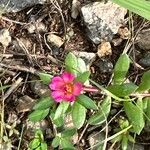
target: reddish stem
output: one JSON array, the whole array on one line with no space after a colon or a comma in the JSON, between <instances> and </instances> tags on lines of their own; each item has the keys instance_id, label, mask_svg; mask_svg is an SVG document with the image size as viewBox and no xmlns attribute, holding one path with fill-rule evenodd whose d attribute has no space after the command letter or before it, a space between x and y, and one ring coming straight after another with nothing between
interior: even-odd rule
<instances>
[{"instance_id":1,"label":"reddish stem","mask_svg":"<svg viewBox=\"0 0 150 150\"><path fill-rule=\"evenodd\" d=\"M100 90L98 90L98 89L94 87L92 87L88 86L90 87L86 86L82 88L84 89L83 90L87 92L100 92ZM133 93L131 94L130 95L130 96L134 96L135 97L139 96L150 97L150 93L143 93L139 94L137 93Z\"/></svg>"},{"instance_id":2,"label":"reddish stem","mask_svg":"<svg viewBox=\"0 0 150 150\"><path fill-rule=\"evenodd\" d=\"M83 90L87 92L99 92L99 90L97 88L93 87L89 87L85 86L87 87L83 87Z\"/></svg>"}]
</instances>

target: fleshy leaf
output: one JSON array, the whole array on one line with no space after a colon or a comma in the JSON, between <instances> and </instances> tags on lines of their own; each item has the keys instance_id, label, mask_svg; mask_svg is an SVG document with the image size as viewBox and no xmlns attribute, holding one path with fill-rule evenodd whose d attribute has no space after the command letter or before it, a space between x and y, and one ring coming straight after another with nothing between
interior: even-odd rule
<instances>
[{"instance_id":1,"label":"fleshy leaf","mask_svg":"<svg viewBox=\"0 0 150 150\"><path fill-rule=\"evenodd\" d=\"M72 109L72 115L73 123L77 129L81 128L83 126L86 116L86 111L85 107L80 104L76 102L75 102Z\"/></svg>"},{"instance_id":2,"label":"fleshy leaf","mask_svg":"<svg viewBox=\"0 0 150 150\"><path fill-rule=\"evenodd\" d=\"M122 150L127 150L128 144L128 140L127 135L123 135L121 143Z\"/></svg>"},{"instance_id":3,"label":"fleshy leaf","mask_svg":"<svg viewBox=\"0 0 150 150\"><path fill-rule=\"evenodd\" d=\"M40 144L42 145L40 146L41 148L41 150L47 150L47 144L44 142Z\"/></svg>"},{"instance_id":4,"label":"fleshy leaf","mask_svg":"<svg viewBox=\"0 0 150 150\"><path fill-rule=\"evenodd\" d=\"M33 109L36 110L38 109L39 110L45 109L51 107L54 103L54 101L51 97L47 96L49 97L44 97L40 98L38 103L34 105Z\"/></svg>"},{"instance_id":5,"label":"fleshy leaf","mask_svg":"<svg viewBox=\"0 0 150 150\"><path fill-rule=\"evenodd\" d=\"M114 84L121 84L124 80L129 69L130 64L130 60L127 54L122 54L119 58L115 66L114 71L114 76L113 81L114 79Z\"/></svg>"},{"instance_id":6,"label":"fleshy leaf","mask_svg":"<svg viewBox=\"0 0 150 150\"><path fill-rule=\"evenodd\" d=\"M141 82L138 89L137 90L138 92L145 91L150 89L150 71L148 71L144 73L142 77Z\"/></svg>"},{"instance_id":7,"label":"fleshy leaf","mask_svg":"<svg viewBox=\"0 0 150 150\"><path fill-rule=\"evenodd\" d=\"M32 121L35 122L39 121L43 119L47 116L49 112L49 107L48 109L40 110L36 110L31 113L28 118Z\"/></svg>"},{"instance_id":8,"label":"fleshy leaf","mask_svg":"<svg viewBox=\"0 0 150 150\"><path fill-rule=\"evenodd\" d=\"M76 132L76 129L74 128L70 128L66 129L66 130L62 132L62 137L69 137L73 136Z\"/></svg>"},{"instance_id":9,"label":"fleshy leaf","mask_svg":"<svg viewBox=\"0 0 150 150\"><path fill-rule=\"evenodd\" d=\"M43 83L47 85L49 84L53 76L49 74L45 73L40 73L38 74Z\"/></svg>"},{"instance_id":10,"label":"fleshy leaf","mask_svg":"<svg viewBox=\"0 0 150 150\"><path fill-rule=\"evenodd\" d=\"M124 83L126 84L116 85L111 85L110 88L109 86L107 90L114 94L115 95L119 97L123 97L128 96L135 91L135 90L139 87L132 83Z\"/></svg>"},{"instance_id":11,"label":"fleshy leaf","mask_svg":"<svg viewBox=\"0 0 150 150\"><path fill-rule=\"evenodd\" d=\"M85 107L89 109L98 110L98 108L94 101L87 96L82 94L77 97L77 102L84 106Z\"/></svg>"},{"instance_id":12,"label":"fleshy leaf","mask_svg":"<svg viewBox=\"0 0 150 150\"><path fill-rule=\"evenodd\" d=\"M147 105L146 112L147 118L148 116L147 121L148 125L150 125L150 97L147 97L143 100L146 101L147 101Z\"/></svg>"},{"instance_id":13,"label":"fleshy leaf","mask_svg":"<svg viewBox=\"0 0 150 150\"><path fill-rule=\"evenodd\" d=\"M88 123L92 125L99 125L106 121L107 118L109 114L111 106L111 97L107 96L109 97L105 97L107 98L103 100L105 101L102 102L101 107L100 107L98 112L97 112L89 118Z\"/></svg>"},{"instance_id":14,"label":"fleshy leaf","mask_svg":"<svg viewBox=\"0 0 150 150\"><path fill-rule=\"evenodd\" d=\"M32 140L29 145L29 148L34 149L36 149L40 144L40 139L36 139L36 138Z\"/></svg>"},{"instance_id":15,"label":"fleshy leaf","mask_svg":"<svg viewBox=\"0 0 150 150\"><path fill-rule=\"evenodd\" d=\"M78 72L79 74L87 71L87 68L85 63L83 59L79 58L77 58L77 64Z\"/></svg>"},{"instance_id":16,"label":"fleshy leaf","mask_svg":"<svg viewBox=\"0 0 150 150\"><path fill-rule=\"evenodd\" d=\"M135 105L133 103L129 101L126 101L123 103L124 109L128 118L130 122L133 126L134 131L138 134L140 134L140 133L142 130L144 126L145 122L144 123L144 118L141 106L140 105L142 104L138 103L140 104L138 105L139 104Z\"/></svg>"},{"instance_id":17,"label":"fleshy leaf","mask_svg":"<svg viewBox=\"0 0 150 150\"><path fill-rule=\"evenodd\" d=\"M74 54L70 52L66 57L65 62L66 69L67 71L72 73L77 74L78 70L78 65L77 58Z\"/></svg>"},{"instance_id":18,"label":"fleshy leaf","mask_svg":"<svg viewBox=\"0 0 150 150\"><path fill-rule=\"evenodd\" d=\"M61 137L57 136L53 139L52 143L52 147L55 148L59 146L60 142L60 138Z\"/></svg>"},{"instance_id":19,"label":"fleshy leaf","mask_svg":"<svg viewBox=\"0 0 150 150\"><path fill-rule=\"evenodd\" d=\"M89 79L90 73L91 72L87 71L85 72L84 72L77 77L76 80L77 81L84 83Z\"/></svg>"},{"instance_id":20,"label":"fleshy leaf","mask_svg":"<svg viewBox=\"0 0 150 150\"><path fill-rule=\"evenodd\" d=\"M64 115L64 114L67 110L69 106L70 103L68 102L62 101L64 102L61 102L56 110L55 114L54 119L55 120L59 118Z\"/></svg>"},{"instance_id":21,"label":"fleshy leaf","mask_svg":"<svg viewBox=\"0 0 150 150\"><path fill-rule=\"evenodd\" d=\"M63 150L65 149L66 150L74 150L74 147L70 140L70 138L61 138L61 146Z\"/></svg>"}]
</instances>

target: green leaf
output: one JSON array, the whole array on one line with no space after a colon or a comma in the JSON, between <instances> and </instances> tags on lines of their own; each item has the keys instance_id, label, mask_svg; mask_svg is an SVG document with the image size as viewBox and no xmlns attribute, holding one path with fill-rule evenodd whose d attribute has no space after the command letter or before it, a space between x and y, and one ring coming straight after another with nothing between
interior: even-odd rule
<instances>
[{"instance_id":1,"label":"green leaf","mask_svg":"<svg viewBox=\"0 0 150 150\"><path fill-rule=\"evenodd\" d=\"M126 8L135 13L149 20L150 20L150 2L145 0L113 0L113 2L121 6Z\"/></svg>"},{"instance_id":2,"label":"green leaf","mask_svg":"<svg viewBox=\"0 0 150 150\"><path fill-rule=\"evenodd\" d=\"M85 107L76 102L75 102L72 109L72 115L73 123L77 129L81 128L83 126L86 116L86 111Z\"/></svg>"},{"instance_id":3,"label":"green leaf","mask_svg":"<svg viewBox=\"0 0 150 150\"><path fill-rule=\"evenodd\" d=\"M142 130L144 126L145 122L144 123L144 118L141 106L137 105L139 104L135 105L131 102L127 101L126 100L123 104L124 109L129 120L133 127L134 131L138 134L140 134L140 133Z\"/></svg>"},{"instance_id":4,"label":"green leaf","mask_svg":"<svg viewBox=\"0 0 150 150\"><path fill-rule=\"evenodd\" d=\"M49 74L45 73L40 73L38 74L43 83L47 85L49 84L53 76Z\"/></svg>"},{"instance_id":5,"label":"green leaf","mask_svg":"<svg viewBox=\"0 0 150 150\"><path fill-rule=\"evenodd\" d=\"M66 56L65 63L66 69L67 71L72 73L77 74L77 68L78 64L76 56L72 53L71 52Z\"/></svg>"},{"instance_id":6,"label":"green leaf","mask_svg":"<svg viewBox=\"0 0 150 150\"><path fill-rule=\"evenodd\" d=\"M38 103L34 105L33 109L36 110L41 110L51 107L54 103L54 101L51 97L47 96L49 97L44 97L40 98Z\"/></svg>"},{"instance_id":7,"label":"green leaf","mask_svg":"<svg viewBox=\"0 0 150 150\"><path fill-rule=\"evenodd\" d=\"M147 118L148 116L147 121L148 125L150 125L150 97L147 97L143 100L146 101L147 101L147 105L146 112Z\"/></svg>"},{"instance_id":8,"label":"green leaf","mask_svg":"<svg viewBox=\"0 0 150 150\"><path fill-rule=\"evenodd\" d=\"M89 118L88 123L92 125L99 125L106 121L107 118L109 114L111 106L111 97L107 96L109 97L105 97L107 98L103 100L105 101L103 101L101 106L98 112L93 115Z\"/></svg>"},{"instance_id":9,"label":"green leaf","mask_svg":"<svg viewBox=\"0 0 150 150\"><path fill-rule=\"evenodd\" d=\"M62 137L71 137L76 133L76 129L74 128L69 128L71 129L66 129L66 130L62 132Z\"/></svg>"},{"instance_id":10,"label":"green leaf","mask_svg":"<svg viewBox=\"0 0 150 150\"><path fill-rule=\"evenodd\" d=\"M68 108L70 103L65 101L64 101L62 102L61 102L56 110L55 114L54 119L55 120L59 118L64 115Z\"/></svg>"},{"instance_id":11,"label":"green leaf","mask_svg":"<svg viewBox=\"0 0 150 150\"><path fill-rule=\"evenodd\" d=\"M54 120L53 121L56 126L59 127L63 126L64 122L64 115Z\"/></svg>"},{"instance_id":12,"label":"green leaf","mask_svg":"<svg viewBox=\"0 0 150 150\"><path fill-rule=\"evenodd\" d=\"M84 83L89 79L90 73L91 72L87 71L85 72L84 72L77 77L76 80L77 81Z\"/></svg>"},{"instance_id":13,"label":"green leaf","mask_svg":"<svg viewBox=\"0 0 150 150\"><path fill-rule=\"evenodd\" d=\"M79 58L77 58L77 67L78 73L82 73L87 71L87 67L83 59Z\"/></svg>"},{"instance_id":14,"label":"green leaf","mask_svg":"<svg viewBox=\"0 0 150 150\"><path fill-rule=\"evenodd\" d=\"M34 139L30 142L29 147L31 149L36 149L40 144L40 140L35 138L36 139Z\"/></svg>"},{"instance_id":15,"label":"green leaf","mask_svg":"<svg viewBox=\"0 0 150 150\"><path fill-rule=\"evenodd\" d=\"M129 69L130 64L130 60L127 54L122 54L119 58L115 66L114 71L114 78L113 79L115 84L121 84L124 80Z\"/></svg>"},{"instance_id":16,"label":"green leaf","mask_svg":"<svg viewBox=\"0 0 150 150\"><path fill-rule=\"evenodd\" d=\"M115 95L119 97L123 97L128 96L135 91L135 90L139 87L132 83L124 83L126 84L116 85L111 85L110 88L109 86L107 90L114 94Z\"/></svg>"},{"instance_id":17,"label":"green leaf","mask_svg":"<svg viewBox=\"0 0 150 150\"><path fill-rule=\"evenodd\" d=\"M40 145L41 149L42 150L47 150L47 146L46 142L41 143L41 147Z\"/></svg>"},{"instance_id":18,"label":"green leaf","mask_svg":"<svg viewBox=\"0 0 150 150\"><path fill-rule=\"evenodd\" d=\"M49 112L49 107L48 109L42 110L36 110L31 113L28 117L31 121L35 122L39 121L43 119L47 116Z\"/></svg>"},{"instance_id":19,"label":"green leaf","mask_svg":"<svg viewBox=\"0 0 150 150\"><path fill-rule=\"evenodd\" d=\"M61 137L57 136L53 139L52 143L52 147L56 148L57 147L59 146L60 142L60 138Z\"/></svg>"},{"instance_id":20,"label":"green leaf","mask_svg":"<svg viewBox=\"0 0 150 150\"><path fill-rule=\"evenodd\" d=\"M74 147L72 143L71 143L69 138L61 138L61 146L63 150L66 149L67 150L74 149Z\"/></svg>"},{"instance_id":21,"label":"green leaf","mask_svg":"<svg viewBox=\"0 0 150 150\"><path fill-rule=\"evenodd\" d=\"M133 143L135 143L135 139L129 134L127 136L129 141Z\"/></svg>"},{"instance_id":22,"label":"green leaf","mask_svg":"<svg viewBox=\"0 0 150 150\"><path fill-rule=\"evenodd\" d=\"M138 92L145 91L150 89L150 71L148 71L144 73L142 77L141 82L138 89L137 90Z\"/></svg>"},{"instance_id":23,"label":"green leaf","mask_svg":"<svg viewBox=\"0 0 150 150\"><path fill-rule=\"evenodd\" d=\"M41 130L40 129L36 129L35 134L35 138L37 138L41 140L44 140L43 134Z\"/></svg>"},{"instance_id":24,"label":"green leaf","mask_svg":"<svg viewBox=\"0 0 150 150\"><path fill-rule=\"evenodd\" d=\"M89 109L97 110L98 108L94 101L87 96L82 94L83 95L79 95L77 98L77 102L84 106L85 107Z\"/></svg>"},{"instance_id":25,"label":"green leaf","mask_svg":"<svg viewBox=\"0 0 150 150\"><path fill-rule=\"evenodd\" d=\"M122 141L121 144L122 150L127 150L128 144L128 139L126 135L123 135Z\"/></svg>"}]
</instances>

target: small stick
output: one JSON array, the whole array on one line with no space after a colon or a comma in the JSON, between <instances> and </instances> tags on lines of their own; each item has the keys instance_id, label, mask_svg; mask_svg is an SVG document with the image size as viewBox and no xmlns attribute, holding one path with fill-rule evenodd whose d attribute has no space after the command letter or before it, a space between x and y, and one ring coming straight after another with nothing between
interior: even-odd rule
<instances>
[{"instance_id":1,"label":"small stick","mask_svg":"<svg viewBox=\"0 0 150 150\"><path fill-rule=\"evenodd\" d=\"M52 56L50 55L44 56L46 55L36 55L30 54L31 57L34 57L38 59L47 59L51 61L56 64L61 64L63 63ZM0 58L1 56L3 59L3 57L7 58L16 57L18 56L19 58L19 56L22 57L27 56L25 54L20 53L16 54L1 54Z\"/></svg>"},{"instance_id":2,"label":"small stick","mask_svg":"<svg viewBox=\"0 0 150 150\"><path fill-rule=\"evenodd\" d=\"M1 63L0 62L0 67L5 67L10 69L22 71L27 72L34 74L36 73L34 72L38 72L33 68L31 67L27 67L18 65L14 66L8 65Z\"/></svg>"},{"instance_id":3,"label":"small stick","mask_svg":"<svg viewBox=\"0 0 150 150\"><path fill-rule=\"evenodd\" d=\"M19 77L12 85L7 91L4 95L2 99L3 99L4 102L14 90L19 86L23 79Z\"/></svg>"},{"instance_id":4,"label":"small stick","mask_svg":"<svg viewBox=\"0 0 150 150\"><path fill-rule=\"evenodd\" d=\"M29 23L25 23L13 20L7 18L3 16L1 17L0 18L1 19L5 21L8 21L9 22L18 24L23 25L27 25Z\"/></svg>"}]
</instances>

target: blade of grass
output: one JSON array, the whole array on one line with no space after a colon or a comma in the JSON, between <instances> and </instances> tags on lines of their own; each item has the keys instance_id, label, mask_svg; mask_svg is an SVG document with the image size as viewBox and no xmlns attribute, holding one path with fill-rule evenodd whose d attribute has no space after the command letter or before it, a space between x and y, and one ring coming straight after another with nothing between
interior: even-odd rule
<instances>
[{"instance_id":1,"label":"blade of grass","mask_svg":"<svg viewBox=\"0 0 150 150\"><path fill-rule=\"evenodd\" d=\"M112 0L113 2L121 6L126 8L135 13L149 20L150 20L150 3L149 1L141 0Z\"/></svg>"}]
</instances>

